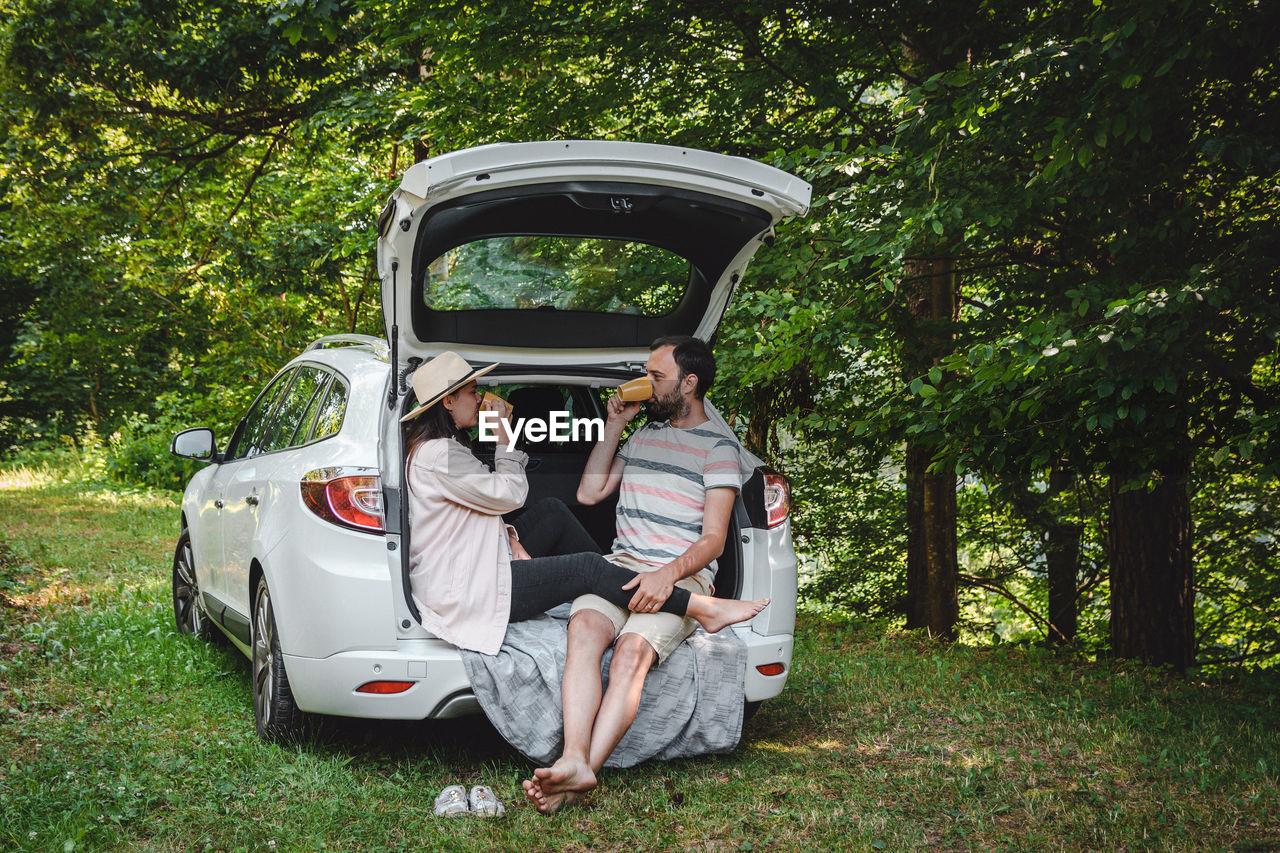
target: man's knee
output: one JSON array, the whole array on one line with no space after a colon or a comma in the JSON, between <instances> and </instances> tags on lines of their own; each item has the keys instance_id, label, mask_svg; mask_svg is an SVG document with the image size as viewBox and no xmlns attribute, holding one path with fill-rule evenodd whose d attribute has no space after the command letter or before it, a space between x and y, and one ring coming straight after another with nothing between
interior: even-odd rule
<instances>
[{"instance_id":1,"label":"man's knee","mask_svg":"<svg viewBox=\"0 0 1280 853\"><path fill-rule=\"evenodd\" d=\"M572 645L599 645L602 650L612 643L615 637L615 627L612 621L605 615L595 610L586 609L573 613L568 626L568 642Z\"/></svg>"},{"instance_id":2,"label":"man's knee","mask_svg":"<svg viewBox=\"0 0 1280 853\"><path fill-rule=\"evenodd\" d=\"M649 641L639 634L627 633L620 636L615 644L613 656L610 666L610 679L621 677L638 676L642 678L656 661L657 655Z\"/></svg>"}]
</instances>

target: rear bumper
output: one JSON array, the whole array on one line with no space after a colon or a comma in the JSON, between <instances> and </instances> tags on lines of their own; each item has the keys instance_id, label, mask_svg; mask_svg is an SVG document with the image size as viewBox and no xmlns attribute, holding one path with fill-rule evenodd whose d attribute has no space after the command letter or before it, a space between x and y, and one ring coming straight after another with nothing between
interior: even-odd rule
<instances>
[{"instance_id":1,"label":"rear bumper","mask_svg":"<svg viewBox=\"0 0 1280 853\"><path fill-rule=\"evenodd\" d=\"M400 642L395 650L361 650L342 652L321 659L284 654L284 661L295 700L302 710L315 713L363 718L415 720L455 717L480 712L458 650L444 641L424 639ZM405 681L414 683L407 691L394 694L369 694L356 692L359 687L371 681Z\"/></svg>"},{"instance_id":2,"label":"rear bumper","mask_svg":"<svg viewBox=\"0 0 1280 853\"><path fill-rule=\"evenodd\" d=\"M747 646L747 669L745 679L745 701L756 702L776 697L781 693L790 674L794 640L791 634L767 636L757 634L747 629L735 629ZM783 671L777 675L763 675L757 667L776 663L783 664Z\"/></svg>"},{"instance_id":3,"label":"rear bumper","mask_svg":"<svg viewBox=\"0 0 1280 853\"><path fill-rule=\"evenodd\" d=\"M395 651L377 650L346 651L322 659L284 654L284 662L296 703L302 710L319 714L364 718L414 720L452 718L481 712L457 649L441 640L403 640ZM744 628L734 629L747 645L747 669L745 679L745 700L754 702L776 697L783 689L790 673L793 644L792 635L762 636ZM412 681L411 688L396 694L369 694L357 692L358 688L371 681ZM763 675L756 667L781 662L784 671L777 675Z\"/></svg>"}]
</instances>

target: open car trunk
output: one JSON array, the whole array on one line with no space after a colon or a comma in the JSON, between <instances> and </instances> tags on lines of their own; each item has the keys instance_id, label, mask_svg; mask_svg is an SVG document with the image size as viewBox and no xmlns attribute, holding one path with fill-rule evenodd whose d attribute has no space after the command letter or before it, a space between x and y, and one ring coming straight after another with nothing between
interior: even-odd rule
<instances>
[{"instance_id":1,"label":"open car trunk","mask_svg":"<svg viewBox=\"0 0 1280 853\"><path fill-rule=\"evenodd\" d=\"M436 157L411 166L379 219L378 255L387 336L400 359L426 358L449 348L474 361L606 367L643 363L650 341L665 334L693 334L710 340L747 263L781 217L807 211L811 187L793 176L755 161L681 148L625 142L575 141L491 145Z\"/></svg>"},{"instance_id":2,"label":"open car trunk","mask_svg":"<svg viewBox=\"0 0 1280 853\"><path fill-rule=\"evenodd\" d=\"M587 439L556 441L549 438L536 441L521 437L516 446L530 456L526 469L529 486L526 507L545 497L554 497L565 503L592 536L602 553L609 553L615 537L617 493L599 504L583 505L577 499L577 485L595 442ZM519 417L534 417L549 420L552 412L560 411L578 417L604 417L603 404L611 386L606 382L530 382L527 375L516 378L502 368L478 380L482 385L507 399ZM736 598L742 586L740 527L750 526L743 497L740 493L726 538L724 552L717 561L715 596ZM489 467L493 467L494 445L475 441L473 448L475 455ZM403 574L406 597L412 606L407 571ZM522 509L505 515L508 523L521 515Z\"/></svg>"},{"instance_id":3,"label":"open car trunk","mask_svg":"<svg viewBox=\"0 0 1280 853\"><path fill-rule=\"evenodd\" d=\"M774 224L783 217L807 212L811 187L793 175L751 160L676 147L613 141L566 141L490 145L446 154L411 166L379 217L377 254L385 324L393 365L381 451L390 566L407 587L396 614L402 638L419 630L407 584L407 550L399 540L407 527L407 510L401 498L404 464L399 417L412 406L408 377L425 360L450 349L477 365L500 361L502 368L480 380L483 385L511 386L517 417L541 417L557 392L565 405L597 408L572 413L587 417L601 414L598 389L610 388L643 372L651 341L663 335L690 334L711 341L732 293L757 249L772 240ZM550 445L529 451L530 500L554 494L575 510L605 551L613 541L613 504L581 508L575 490L590 448ZM752 523L740 499L716 583L718 595L737 595L741 589L739 528Z\"/></svg>"}]
</instances>

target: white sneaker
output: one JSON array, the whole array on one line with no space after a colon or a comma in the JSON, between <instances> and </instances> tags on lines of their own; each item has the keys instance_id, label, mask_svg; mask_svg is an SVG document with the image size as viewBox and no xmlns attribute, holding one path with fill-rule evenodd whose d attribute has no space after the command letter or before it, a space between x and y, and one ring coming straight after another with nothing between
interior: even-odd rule
<instances>
[{"instance_id":1,"label":"white sneaker","mask_svg":"<svg viewBox=\"0 0 1280 853\"><path fill-rule=\"evenodd\" d=\"M505 809L489 787L484 785L476 785L470 791L469 803L471 812L478 815L493 817L498 817L505 814Z\"/></svg>"},{"instance_id":2,"label":"white sneaker","mask_svg":"<svg viewBox=\"0 0 1280 853\"><path fill-rule=\"evenodd\" d=\"M433 811L436 817L453 817L467 814L469 809L466 790L463 785L452 785L443 789L441 793L435 798Z\"/></svg>"}]
</instances>

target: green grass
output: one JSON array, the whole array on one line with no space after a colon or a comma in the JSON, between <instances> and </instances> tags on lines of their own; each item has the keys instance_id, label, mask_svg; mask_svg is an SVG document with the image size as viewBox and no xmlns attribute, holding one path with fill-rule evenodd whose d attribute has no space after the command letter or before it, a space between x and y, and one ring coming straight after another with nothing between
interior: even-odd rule
<instances>
[{"instance_id":1,"label":"green grass","mask_svg":"<svg viewBox=\"0 0 1280 853\"><path fill-rule=\"evenodd\" d=\"M549 819L524 806L518 792L531 767L482 720L415 724L328 720L320 742L290 749L264 744L254 735L246 660L229 648L180 637L172 627L168 571L177 513L173 495L59 482L46 472L9 468L0 474L0 850L606 850L1195 849L1280 850L1280 705L1276 680L1260 676L1225 683L1186 680L1127 663L1092 664L1034 648L941 646L913 634L807 616L800 620L792 681L782 697L763 706L734 755L649 765L610 773L583 806ZM491 784L511 809L498 821L439 821L430 816L433 796L450 782Z\"/></svg>"}]
</instances>

